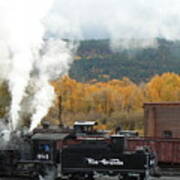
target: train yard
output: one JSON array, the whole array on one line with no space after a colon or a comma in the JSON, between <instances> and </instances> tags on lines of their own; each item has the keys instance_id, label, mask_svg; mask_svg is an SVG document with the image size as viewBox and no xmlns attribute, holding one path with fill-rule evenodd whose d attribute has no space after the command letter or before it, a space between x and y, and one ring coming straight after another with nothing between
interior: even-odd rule
<instances>
[{"instance_id":1,"label":"train yard","mask_svg":"<svg viewBox=\"0 0 180 180\"><path fill-rule=\"evenodd\" d=\"M46 124L40 128L34 130L33 134L27 134L20 138L17 138L15 132L11 139L15 146L7 147L0 151L0 177L6 176L7 178L14 177L23 178L23 180L27 177L31 179L46 180L47 174L46 170L53 172L54 176L47 180L53 180L59 178L66 178L70 180L80 180L78 179L95 180L115 179L122 180L155 180L159 179L164 180L174 180L179 179L180 171L180 137L177 128L179 128L179 122L176 115L180 114L180 103L152 103L148 104L145 104L145 137L121 135L118 131L113 135L102 131L98 131L93 127L98 124L94 121L77 121L72 129L58 126L54 128ZM165 120L166 125L162 124ZM39 174L43 177L44 178L40 178ZM21 145L15 148L18 144ZM96 176L96 171L99 174ZM159 169L157 165L161 166ZM176 128L173 127L174 124Z\"/></svg>"}]
</instances>

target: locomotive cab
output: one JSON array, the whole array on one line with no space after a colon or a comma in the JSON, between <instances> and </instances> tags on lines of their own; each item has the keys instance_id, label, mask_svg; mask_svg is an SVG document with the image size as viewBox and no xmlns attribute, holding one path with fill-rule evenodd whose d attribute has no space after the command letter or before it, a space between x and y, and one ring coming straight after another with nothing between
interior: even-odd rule
<instances>
[{"instance_id":1,"label":"locomotive cab","mask_svg":"<svg viewBox=\"0 0 180 180\"><path fill-rule=\"evenodd\" d=\"M69 135L66 133L50 133L46 134L42 133L37 133L32 137L33 143L33 148L34 152L33 152L35 161L36 160L45 161L51 161L55 163L59 163L60 159L60 155L59 154L63 144L63 140Z\"/></svg>"},{"instance_id":2,"label":"locomotive cab","mask_svg":"<svg viewBox=\"0 0 180 180\"><path fill-rule=\"evenodd\" d=\"M76 121L74 124L74 129L75 133L80 134L93 134L95 132L94 127L96 124L97 126L97 122L93 121Z\"/></svg>"}]
</instances>

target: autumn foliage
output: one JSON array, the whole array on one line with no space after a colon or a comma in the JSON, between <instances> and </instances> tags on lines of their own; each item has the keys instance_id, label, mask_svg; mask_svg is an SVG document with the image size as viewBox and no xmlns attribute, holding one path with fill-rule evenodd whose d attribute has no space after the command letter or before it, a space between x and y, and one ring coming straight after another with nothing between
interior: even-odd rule
<instances>
[{"instance_id":1,"label":"autumn foliage","mask_svg":"<svg viewBox=\"0 0 180 180\"><path fill-rule=\"evenodd\" d=\"M115 79L107 82L97 82L81 83L67 76L50 83L54 86L57 97L54 103L54 106L50 109L49 113L45 119L57 124L59 123L60 119L64 124L71 125L74 121L79 120L95 120L99 122L99 128L104 129L114 128L120 126L124 129L130 129L143 130L143 102L148 102L180 101L180 75L172 73L164 73L166 74L158 75L154 76L150 81L146 83L142 83L137 85L127 78L124 78L120 80ZM8 106L8 103L3 103L3 102L11 99L5 96L5 90L2 83L0 91L1 101L0 107L1 111L1 117L5 112L5 106Z\"/></svg>"},{"instance_id":2,"label":"autumn foliage","mask_svg":"<svg viewBox=\"0 0 180 180\"><path fill-rule=\"evenodd\" d=\"M60 103L62 104L62 121L67 124L71 124L76 120L97 120L103 128L114 128L117 126L121 126L126 129L143 129L143 102L153 102L176 101L180 101L180 76L176 74L172 73L166 73L164 74L155 76L147 83L137 85L127 78L124 78L120 80L112 80L107 82L85 83L81 83L74 80L67 76L52 83L55 89L57 96L61 96L62 98ZM54 107L54 111L58 111L58 99ZM54 121L52 118L52 121L57 122L58 117L56 117Z\"/></svg>"}]
</instances>

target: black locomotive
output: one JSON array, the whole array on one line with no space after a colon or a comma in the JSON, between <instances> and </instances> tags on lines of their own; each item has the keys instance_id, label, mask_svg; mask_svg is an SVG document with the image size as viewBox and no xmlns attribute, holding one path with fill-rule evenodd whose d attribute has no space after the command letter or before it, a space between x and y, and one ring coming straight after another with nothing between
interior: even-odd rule
<instances>
[{"instance_id":1,"label":"black locomotive","mask_svg":"<svg viewBox=\"0 0 180 180\"><path fill-rule=\"evenodd\" d=\"M39 179L42 177L50 176L52 180L55 179L85 179L92 180L98 174L117 176L122 179L130 180L128 179L147 180L150 174L153 174L154 170L156 167L156 157L152 151L145 147L141 147L134 152L127 151L126 146L126 137L119 135L108 135L107 133L103 132L94 131L93 127L97 123L93 122L76 122L73 129L67 129L63 128L55 129L46 127L41 129L36 129L32 136L24 136L23 140L18 142L18 140L11 144L15 144L16 148L6 146L6 149L1 149L0 154L0 176L22 177L22 178L26 177L32 179Z\"/></svg>"}]
</instances>

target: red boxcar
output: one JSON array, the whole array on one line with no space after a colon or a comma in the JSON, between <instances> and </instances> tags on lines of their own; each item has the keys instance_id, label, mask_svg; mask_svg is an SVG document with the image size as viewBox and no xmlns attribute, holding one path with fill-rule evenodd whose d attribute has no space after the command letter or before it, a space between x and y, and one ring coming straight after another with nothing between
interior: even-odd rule
<instances>
[{"instance_id":1,"label":"red boxcar","mask_svg":"<svg viewBox=\"0 0 180 180\"><path fill-rule=\"evenodd\" d=\"M155 103L144 103L144 133L145 137L167 138L180 138L180 102L157 102Z\"/></svg>"},{"instance_id":2,"label":"red boxcar","mask_svg":"<svg viewBox=\"0 0 180 180\"><path fill-rule=\"evenodd\" d=\"M128 148L129 150L133 150L141 146L148 146L153 149L154 152L156 153L158 158L158 162L163 163L169 163L173 165L174 164L180 164L180 139L176 139L174 138L170 139L158 138L142 138L138 137L136 138L128 138Z\"/></svg>"}]
</instances>

